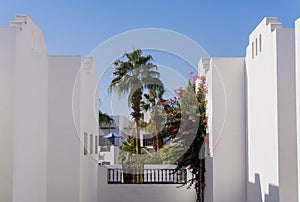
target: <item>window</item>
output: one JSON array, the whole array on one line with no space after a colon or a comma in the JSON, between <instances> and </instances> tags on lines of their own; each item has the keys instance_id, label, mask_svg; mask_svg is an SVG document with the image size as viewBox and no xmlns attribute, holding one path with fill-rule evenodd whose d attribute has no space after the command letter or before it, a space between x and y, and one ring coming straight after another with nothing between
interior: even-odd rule
<instances>
[{"instance_id":1,"label":"window","mask_svg":"<svg viewBox=\"0 0 300 202\"><path fill-rule=\"evenodd\" d=\"M254 59L254 42L252 42L252 59Z\"/></svg>"},{"instance_id":2,"label":"window","mask_svg":"<svg viewBox=\"0 0 300 202\"><path fill-rule=\"evenodd\" d=\"M32 50L34 50L35 44L35 39L34 32L32 32L31 41L31 46Z\"/></svg>"},{"instance_id":3,"label":"window","mask_svg":"<svg viewBox=\"0 0 300 202\"><path fill-rule=\"evenodd\" d=\"M100 164L103 165L110 165L110 162L104 161Z\"/></svg>"},{"instance_id":4,"label":"window","mask_svg":"<svg viewBox=\"0 0 300 202\"><path fill-rule=\"evenodd\" d=\"M108 139L101 137L99 137L99 146L111 146L112 144L111 143Z\"/></svg>"},{"instance_id":5,"label":"window","mask_svg":"<svg viewBox=\"0 0 300 202\"><path fill-rule=\"evenodd\" d=\"M259 38L259 52L262 52L262 35L260 33Z\"/></svg>"},{"instance_id":6,"label":"window","mask_svg":"<svg viewBox=\"0 0 300 202\"><path fill-rule=\"evenodd\" d=\"M88 145L88 134L86 133L84 133L84 155L87 155L88 153L88 147L87 149Z\"/></svg>"},{"instance_id":7,"label":"window","mask_svg":"<svg viewBox=\"0 0 300 202\"><path fill-rule=\"evenodd\" d=\"M256 37L255 42L255 51L256 55L255 53L256 57L258 54L258 39Z\"/></svg>"},{"instance_id":8,"label":"window","mask_svg":"<svg viewBox=\"0 0 300 202\"><path fill-rule=\"evenodd\" d=\"M98 152L98 136L95 136L95 154L99 153Z\"/></svg>"},{"instance_id":9,"label":"window","mask_svg":"<svg viewBox=\"0 0 300 202\"><path fill-rule=\"evenodd\" d=\"M90 154L93 154L93 136L91 133L90 138Z\"/></svg>"},{"instance_id":10,"label":"window","mask_svg":"<svg viewBox=\"0 0 300 202\"><path fill-rule=\"evenodd\" d=\"M143 139L143 146L153 146L153 144L154 138L145 138L147 139Z\"/></svg>"},{"instance_id":11,"label":"window","mask_svg":"<svg viewBox=\"0 0 300 202\"><path fill-rule=\"evenodd\" d=\"M37 32L35 35L35 42L34 51L37 52L38 52L38 49L39 37Z\"/></svg>"},{"instance_id":12,"label":"window","mask_svg":"<svg viewBox=\"0 0 300 202\"><path fill-rule=\"evenodd\" d=\"M101 146L100 148L100 152L110 152L110 146Z\"/></svg>"}]
</instances>

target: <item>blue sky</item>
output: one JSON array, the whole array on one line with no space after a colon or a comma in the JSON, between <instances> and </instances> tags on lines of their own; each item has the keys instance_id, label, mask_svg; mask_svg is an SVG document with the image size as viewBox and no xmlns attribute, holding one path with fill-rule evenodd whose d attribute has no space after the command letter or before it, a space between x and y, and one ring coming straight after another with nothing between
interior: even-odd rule
<instances>
[{"instance_id":1,"label":"blue sky","mask_svg":"<svg viewBox=\"0 0 300 202\"><path fill-rule=\"evenodd\" d=\"M14 19L15 14L24 14L29 15L44 32L49 54L63 54L88 55L95 48L106 40L118 34L135 29L148 28L160 28L172 30L178 32L191 38L204 48L211 57L236 57L245 56L245 49L248 43L248 37L251 32L264 17L278 17L280 22L284 23L284 27L294 27L294 22L300 15L300 0L251 0L247 1L239 0L192 0L188 1L178 0L154 0L150 1L140 0L141 1L133 0L122 1L110 0L53 0L49 1L39 0L20 1L14 0L4 1L0 0L0 25L8 25L9 21ZM171 67L185 77L191 69L185 62L161 53L152 52L156 63ZM106 92L110 77L112 71L110 69L101 81L103 85L100 97L102 103L100 108L107 113L112 113L111 109L116 105L123 106L119 103L113 104ZM179 67L185 66L185 70Z\"/></svg>"},{"instance_id":2,"label":"blue sky","mask_svg":"<svg viewBox=\"0 0 300 202\"><path fill-rule=\"evenodd\" d=\"M140 0L121 1L111 0L106 1L100 0L53 0L49 1L39 0L20 1L14 0L0 1L0 2L0 25L7 25L9 21L13 19L16 14L28 14L41 27L45 34L49 54L75 54L86 55L100 43L109 38L124 31L140 28L161 28L173 30L188 36L204 47L210 55L215 57L226 56L244 56L249 34L261 20L264 16L276 16L287 27L292 27L294 20L300 16L300 0L253 0L245 1L239 0L235 1L231 0L192 0L188 1L178 0L154 0L150 1Z\"/></svg>"}]
</instances>

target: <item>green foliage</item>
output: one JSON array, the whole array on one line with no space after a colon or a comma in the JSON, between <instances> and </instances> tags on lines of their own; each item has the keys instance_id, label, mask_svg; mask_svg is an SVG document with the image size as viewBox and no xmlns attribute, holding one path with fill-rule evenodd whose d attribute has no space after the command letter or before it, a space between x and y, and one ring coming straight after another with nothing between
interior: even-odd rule
<instances>
[{"instance_id":1,"label":"green foliage","mask_svg":"<svg viewBox=\"0 0 300 202\"><path fill-rule=\"evenodd\" d=\"M173 165L177 164L179 157L184 153L185 149L185 147L176 145L177 146L164 146L164 147L160 149L160 159L161 157L162 164L167 165Z\"/></svg>"},{"instance_id":2,"label":"green foliage","mask_svg":"<svg viewBox=\"0 0 300 202\"><path fill-rule=\"evenodd\" d=\"M115 91L120 98L125 95L129 94L128 98L128 102L132 109L131 115L135 121L136 126L138 126L141 118L143 116L141 110L141 103L142 97L144 90L153 91L153 90L158 92L158 94L162 93L164 90L163 84L159 78L160 74L157 70L157 66L151 63L152 57L151 55L143 56L142 51L138 49L133 51L132 53L125 53L122 60L116 60L113 64L114 70L109 88L109 92ZM136 152L140 154L140 145L138 140L136 144ZM139 135L139 131L138 127L136 129L136 138L138 139Z\"/></svg>"},{"instance_id":3,"label":"green foliage","mask_svg":"<svg viewBox=\"0 0 300 202\"><path fill-rule=\"evenodd\" d=\"M159 78L161 76L157 70L157 66L151 63L152 57L151 55L143 56L142 52L139 48L131 53L124 53L124 60L126 61L120 60L116 60L113 64L114 69L113 76L111 83L109 87L110 94L114 89L120 97L129 93L129 102L130 104L133 93L139 89L142 91L145 89L151 90L152 89L156 90L160 93L164 91L163 84Z\"/></svg>"},{"instance_id":4,"label":"green foliage","mask_svg":"<svg viewBox=\"0 0 300 202\"><path fill-rule=\"evenodd\" d=\"M137 164L139 156L140 155L136 155L136 139L128 136L127 141L126 141L122 143L122 150L119 152L118 157L118 162L122 164L124 167L129 168L137 168L142 166Z\"/></svg>"},{"instance_id":5,"label":"green foliage","mask_svg":"<svg viewBox=\"0 0 300 202\"><path fill-rule=\"evenodd\" d=\"M136 141L134 138L130 137L128 137L126 142L123 142L122 145L122 151L133 153L135 153Z\"/></svg>"},{"instance_id":6,"label":"green foliage","mask_svg":"<svg viewBox=\"0 0 300 202\"><path fill-rule=\"evenodd\" d=\"M111 117L104 113L100 111L99 112L99 126L103 126L104 124L104 126L108 125L112 125L114 121Z\"/></svg>"},{"instance_id":7,"label":"green foliage","mask_svg":"<svg viewBox=\"0 0 300 202\"><path fill-rule=\"evenodd\" d=\"M167 120L163 128L159 133L160 136L168 140L172 140L172 144L176 144L171 147L165 147L159 151L163 163L176 163L178 170L185 168L189 169L193 176L187 184L190 188L193 184L197 193L197 201L203 201L203 196L205 184L205 158L205 143L207 131L207 121L206 108L207 102L206 98L207 92L207 88L205 84L205 77L197 78L193 77L193 80L198 79L199 83L196 94L196 87L195 82L189 82L186 88L177 90L178 99L172 99L162 102L161 107L162 105L166 113Z\"/></svg>"},{"instance_id":8,"label":"green foliage","mask_svg":"<svg viewBox=\"0 0 300 202\"><path fill-rule=\"evenodd\" d=\"M172 99L167 100L160 102L159 103L160 109L158 115L159 118L160 116L159 122L164 125L161 125L161 129L158 135L167 142L174 139L177 135L180 127L181 125L181 117L182 119L181 106L179 100L176 98Z\"/></svg>"},{"instance_id":9,"label":"green foliage","mask_svg":"<svg viewBox=\"0 0 300 202\"><path fill-rule=\"evenodd\" d=\"M185 89L180 92L185 95L181 99L182 111L184 112L182 116L186 121L188 127L183 126L184 133L188 134L196 131L192 131L188 129L192 127L197 128L196 133L190 147L178 161L178 170L185 167L189 169L193 175L193 178L189 182L189 186L194 185L197 195L197 201L203 201L204 199L203 195L204 191L205 183L205 152L205 140L207 133L207 117L206 113L207 103L206 97L207 93L206 81L205 77L199 77L199 88L197 89L197 93L192 93L195 92L195 83L189 83L189 86ZM192 97L196 97L196 106L194 103ZM182 135L182 139L186 138ZM195 110L194 105L197 108ZM197 113L194 111L197 110Z\"/></svg>"},{"instance_id":10,"label":"green foliage","mask_svg":"<svg viewBox=\"0 0 300 202\"><path fill-rule=\"evenodd\" d=\"M119 152L118 157L118 163L122 164L124 167L129 168L143 168L144 164L160 164L161 160L159 155L152 151L150 151L146 148L142 148L143 153L137 155L135 150L136 146L136 139L128 136L127 141L126 141L122 143L122 150Z\"/></svg>"}]
</instances>

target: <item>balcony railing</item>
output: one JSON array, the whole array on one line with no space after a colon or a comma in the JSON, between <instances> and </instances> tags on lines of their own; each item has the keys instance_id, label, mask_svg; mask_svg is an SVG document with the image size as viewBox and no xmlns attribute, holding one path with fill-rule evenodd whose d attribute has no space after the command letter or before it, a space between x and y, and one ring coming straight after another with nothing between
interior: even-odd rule
<instances>
[{"instance_id":1,"label":"balcony railing","mask_svg":"<svg viewBox=\"0 0 300 202\"><path fill-rule=\"evenodd\" d=\"M108 169L107 172L107 182L110 184L185 184L187 181L187 170L185 169L180 170L172 169Z\"/></svg>"}]
</instances>

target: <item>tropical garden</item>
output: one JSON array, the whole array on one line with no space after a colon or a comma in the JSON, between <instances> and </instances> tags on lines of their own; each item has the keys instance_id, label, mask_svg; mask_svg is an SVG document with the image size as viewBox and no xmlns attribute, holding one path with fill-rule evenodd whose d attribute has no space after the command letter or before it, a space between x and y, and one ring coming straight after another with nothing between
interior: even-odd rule
<instances>
[{"instance_id":1,"label":"tropical garden","mask_svg":"<svg viewBox=\"0 0 300 202\"><path fill-rule=\"evenodd\" d=\"M153 63L153 59L151 55L143 55L142 51L138 49L130 53L125 53L121 59L116 60L113 64L114 69L110 85L108 89L110 93L116 93L120 99L126 97L128 100L134 130L123 143L122 148L118 156L118 160L122 164L123 170L135 170L124 175L124 179L135 183L143 183L143 176L137 171L146 164L157 164L176 165L176 170L187 169L192 173L192 178L185 183L189 188L194 186L197 196L197 202L204 201L205 175L205 154L208 141L207 136L207 116L206 112L207 102L207 90L205 77L201 77L197 76L192 73L189 74L189 81L186 87L177 89L173 97L166 98L164 85L160 78L160 74L157 66ZM149 134L152 148L141 146L141 132L146 132ZM99 112L99 117L108 122L113 121L105 114ZM151 116L145 119L147 113Z\"/></svg>"}]
</instances>

